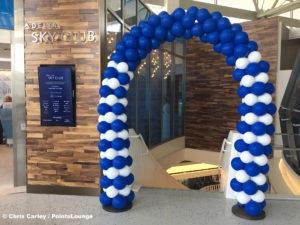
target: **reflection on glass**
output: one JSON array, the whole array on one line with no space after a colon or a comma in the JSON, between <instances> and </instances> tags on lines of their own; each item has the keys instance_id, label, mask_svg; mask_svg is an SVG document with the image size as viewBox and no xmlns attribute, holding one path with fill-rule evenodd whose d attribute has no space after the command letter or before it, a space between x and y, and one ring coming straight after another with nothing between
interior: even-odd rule
<instances>
[{"instance_id":1,"label":"reflection on glass","mask_svg":"<svg viewBox=\"0 0 300 225\"><path fill-rule=\"evenodd\" d=\"M124 20L127 25L131 26L136 25L136 19L137 21L136 14L136 0L124 0Z\"/></svg>"},{"instance_id":2,"label":"reflection on glass","mask_svg":"<svg viewBox=\"0 0 300 225\"><path fill-rule=\"evenodd\" d=\"M121 0L106 0L107 6L109 8L115 12L121 19L122 17L122 13Z\"/></svg>"},{"instance_id":3,"label":"reflection on glass","mask_svg":"<svg viewBox=\"0 0 300 225\"><path fill-rule=\"evenodd\" d=\"M141 21L147 20L150 14L150 12L142 3L141 4L139 0L138 3L138 13L137 18L138 16L137 20L138 20L137 22L139 23Z\"/></svg>"},{"instance_id":4,"label":"reflection on glass","mask_svg":"<svg viewBox=\"0 0 300 225\"><path fill-rule=\"evenodd\" d=\"M178 55L183 56L184 54L184 38L176 38L174 44L175 44L175 48L174 51L175 55Z\"/></svg>"},{"instance_id":5,"label":"reflection on glass","mask_svg":"<svg viewBox=\"0 0 300 225\"><path fill-rule=\"evenodd\" d=\"M174 78L175 82L175 87L174 114L174 136L176 137L182 135L183 135L184 131L184 126L183 128L184 122L184 79L184 62L183 58L175 57L175 74Z\"/></svg>"},{"instance_id":6,"label":"reflection on glass","mask_svg":"<svg viewBox=\"0 0 300 225\"><path fill-rule=\"evenodd\" d=\"M120 41L121 41L122 36L122 32L121 25L112 15L111 13L107 12L107 51L107 59L109 60L112 53L114 53L116 44L117 43Z\"/></svg>"},{"instance_id":7,"label":"reflection on glass","mask_svg":"<svg viewBox=\"0 0 300 225\"><path fill-rule=\"evenodd\" d=\"M151 87L150 96L151 101L150 103L151 107L150 112L150 132L151 130L150 138L150 146L154 146L160 143L161 141L161 123L162 117L161 119L162 111L161 113L162 99L162 77L160 63L160 51L158 50L154 50L151 52L150 73L150 89Z\"/></svg>"}]
</instances>

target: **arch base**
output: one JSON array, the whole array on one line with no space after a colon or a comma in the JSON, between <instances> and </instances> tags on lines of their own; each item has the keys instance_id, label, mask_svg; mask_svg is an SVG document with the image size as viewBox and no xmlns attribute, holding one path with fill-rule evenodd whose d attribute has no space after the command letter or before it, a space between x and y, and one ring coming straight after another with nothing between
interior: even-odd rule
<instances>
[{"instance_id":1,"label":"arch base","mask_svg":"<svg viewBox=\"0 0 300 225\"><path fill-rule=\"evenodd\" d=\"M131 209L133 204L130 202L131 203L127 203L127 204L124 208L120 209L118 209L114 208L112 205L106 206L102 206L102 208L106 211L116 213L123 212L127 211Z\"/></svg>"},{"instance_id":2,"label":"arch base","mask_svg":"<svg viewBox=\"0 0 300 225\"><path fill-rule=\"evenodd\" d=\"M247 213L244 208L239 207L238 205L234 205L232 208L232 212L235 216L248 220L263 220L265 217L265 213L263 209L261 213L261 214L257 216L252 216L248 214Z\"/></svg>"}]
</instances>

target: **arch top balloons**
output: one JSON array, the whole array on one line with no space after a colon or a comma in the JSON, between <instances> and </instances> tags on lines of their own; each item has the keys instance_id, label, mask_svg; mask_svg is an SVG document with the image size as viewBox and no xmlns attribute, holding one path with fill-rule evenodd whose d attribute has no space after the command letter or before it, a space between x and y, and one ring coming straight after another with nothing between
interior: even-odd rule
<instances>
[{"instance_id":1,"label":"arch top balloons","mask_svg":"<svg viewBox=\"0 0 300 225\"><path fill-rule=\"evenodd\" d=\"M131 28L130 33L123 35L122 40L116 44L116 51L112 55L103 74L102 86L99 91L100 97L100 103L97 109L100 116L97 128L101 135L101 140L98 145L102 159L100 165L105 176L101 180L101 186L105 189L100 198L100 202L105 206L112 206L120 211L133 201L135 194L130 190L133 182L133 176L130 171L132 160L129 154L130 143L128 133L126 106L128 102L126 97L130 82L133 78L134 72L141 62L152 50L157 48L165 42L172 42L178 37L189 39L193 37L199 38L201 42L212 44L215 51L225 56L225 62L230 66L235 66L233 73L233 79L241 83L237 93L242 98L242 102L238 107L238 112L241 116L241 121L237 125L237 129L240 133L240 138L233 144L239 156L233 159L231 165L237 172L236 178L231 181L231 187L237 194L238 205L244 208L249 215L258 216L263 209L262 204L267 186L265 175L268 171L267 160L266 156L270 155L272 151L270 144L270 136L274 131L272 115L276 112L276 108L272 103L272 95L275 87L269 81L268 72L270 68L269 64L262 60L262 56L258 49L258 45L255 41L251 40L240 24L231 24L229 19L225 17L219 12L209 12L206 8L199 9L193 5L186 11L181 8L175 9L173 13L162 12L158 15L150 15L147 21L142 21Z\"/></svg>"}]
</instances>

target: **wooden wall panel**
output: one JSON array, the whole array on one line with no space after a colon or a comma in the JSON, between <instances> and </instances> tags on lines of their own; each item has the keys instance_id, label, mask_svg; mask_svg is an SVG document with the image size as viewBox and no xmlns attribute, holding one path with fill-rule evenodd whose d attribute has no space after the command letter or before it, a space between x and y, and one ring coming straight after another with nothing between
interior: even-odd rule
<instances>
[{"instance_id":1,"label":"wooden wall panel","mask_svg":"<svg viewBox=\"0 0 300 225\"><path fill-rule=\"evenodd\" d=\"M226 65L225 58L222 54L215 53L211 45L200 42L198 38L187 41L186 82L186 98L185 121L185 126L186 146L191 148L215 151L220 151L223 138L227 137L229 130L235 129L236 124L241 119L236 109L241 102L240 98L236 93L239 83L232 78L232 73L234 68ZM262 53L263 59L270 63L270 70L269 75L274 85L277 67L278 39L278 19L274 18L261 20L242 23L243 29L248 33L250 40L254 40L258 43L260 52Z\"/></svg>"},{"instance_id":2,"label":"wooden wall panel","mask_svg":"<svg viewBox=\"0 0 300 225\"><path fill-rule=\"evenodd\" d=\"M100 174L99 163L99 152L97 148L99 137L96 126L97 126L98 117L97 110L99 81L100 77L99 70L99 53L100 55L99 41L83 43L60 42L50 43L32 43L31 31L25 30L25 65L26 87L27 134L27 183L33 185L55 185L79 187L90 187L95 188L99 187L99 178ZM40 64L76 64L76 87L77 97L76 101L77 127L40 127L40 111L39 96L38 75L37 70ZM25 8L25 23L54 22L58 24L61 30L75 32L92 30L98 33L99 20L98 9L98 0L25 0L24 4Z\"/></svg>"}]
</instances>

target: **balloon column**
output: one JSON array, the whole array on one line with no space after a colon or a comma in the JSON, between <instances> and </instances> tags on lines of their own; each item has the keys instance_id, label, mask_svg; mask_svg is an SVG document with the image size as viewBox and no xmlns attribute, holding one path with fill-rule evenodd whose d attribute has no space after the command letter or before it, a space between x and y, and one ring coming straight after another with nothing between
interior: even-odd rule
<instances>
[{"instance_id":1,"label":"balloon column","mask_svg":"<svg viewBox=\"0 0 300 225\"><path fill-rule=\"evenodd\" d=\"M271 95L274 91L273 85L268 82L269 78L267 74L270 65L261 59L261 54L257 51L258 47L256 42L249 40L247 33L243 31L240 24L231 24L228 18L222 16L220 12L210 12L206 9L193 6L186 11L179 7L170 15L166 12L162 12L158 15L150 15L147 21L141 21L138 25L131 28L130 33L123 35L122 40L116 46L116 51L111 57L103 76L102 86L99 91L101 97L98 108L99 116L98 130L101 134L101 140L98 146L101 152L101 160L100 165L103 170L104 175L101 179L100 183L104 191L100 197L100 202L105 206L109 206L121 210L127 207L134 200L134 193L130 190L134 179L129 169L133 159L129 155L128 150L130 143L128 137L128 128L126 124L126 107L128 103L126 96L130 82L138 65L153 49L157 49L162 43L174 41L176 37L183 36L186 40L196 36L203 42L212 44L215 51L221 53L226 56L226 63L231 66L236 66L232 77L241 83L237 94L243 99L238 109L242 121L237 124L237 128L242 138L235 142L235 147L240 156L232 160L232 167L237 170L236 177L231 182L231 187L236 193L239 207L244 208L249 215L256 216L260 214L265 206L264 193L268 188L265 174L269 171L267 156L271 154L270 137L274 131L273 120L272 116L276 110Z\"/></svg>"}]
</instances>

